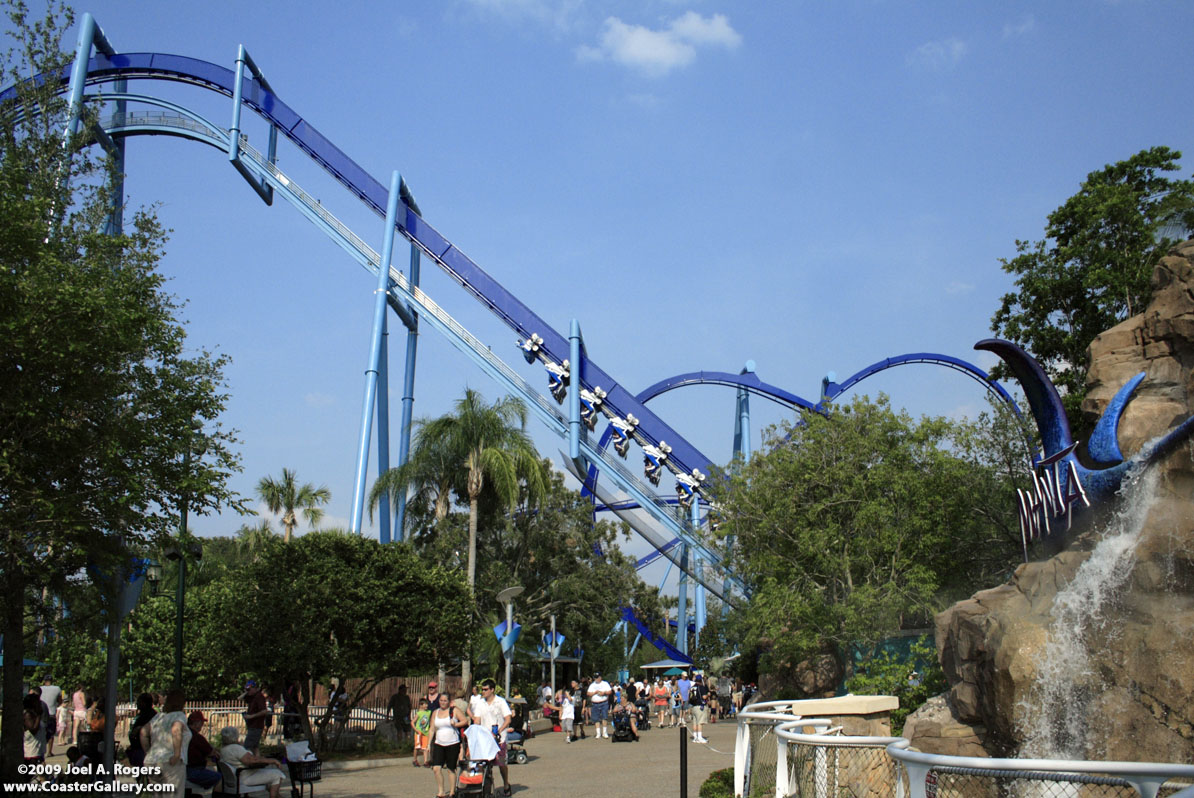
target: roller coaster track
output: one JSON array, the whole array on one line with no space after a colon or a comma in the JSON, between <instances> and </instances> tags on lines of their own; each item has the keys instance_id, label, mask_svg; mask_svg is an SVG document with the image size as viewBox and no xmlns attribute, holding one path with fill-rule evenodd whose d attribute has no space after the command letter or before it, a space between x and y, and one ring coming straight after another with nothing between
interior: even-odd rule
<instances>
[{"instance_id":1,"label":"roller coaster track","mask_svg":"<svg viewBox=\"0 0 1194 798\"><path fill-rule=\"evenodd\" d=\"M384 218L389 191L278 98L264 82L246 76L238 92L234 71L215 64L183 56L157 53L123 53L110 55L98 54L87 61L85 84L89 86L138 80L167 80L196 86L230 97L240 96L243 106L258 114L373 211ZM405 199L399 201L396 230L521 337L539 336L542 358L559 363L569 357L569 342L421 218ZM505 388L526 401L531 411L556 433L566 438L570 422L552 403L393 266L389 265L388 305L403 317L413 310ZM149 113L118 113L105 118L105 132L110 136L171 135L201 142L223 151L232 151L231 132L172 102L146 95L116 91L86 97L86 102L141 102L165 109ZM370 272L378 274L382 258L361 238L240 136L236 144L240 154L239 166L292 205ZM675 468L708 472L712 462L586 356L580 361L580 385L605 390L605 414L638 417L637 441L644 445L666 440L672 448L671 457ZM721 554L707 544L685 515L661 499L615 457L583 438L580 450L661 525L690 546L706 563L724 574ZM722 591L716 575L695 571L690 574L711 589ZM53 79L64 88L70 84L70 66ZM15 88L0 93L0 103L15 98ZM744 585L728 574L730 584L745 595Z\"/></svg>"}]
</instances>

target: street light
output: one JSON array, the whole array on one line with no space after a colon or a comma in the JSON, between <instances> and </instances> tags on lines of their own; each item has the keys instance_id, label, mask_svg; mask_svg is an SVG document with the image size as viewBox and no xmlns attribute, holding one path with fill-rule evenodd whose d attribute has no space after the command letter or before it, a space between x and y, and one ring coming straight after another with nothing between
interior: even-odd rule
<instances>
[{"instance_id":1,"label":"street light","mask_svg":"<svg viewBox=\"0 0 1194 798\"><path fill-rule=\"evenodd\" d=\"M506 635L513 637L513 599L524 591L523 586L513 586L505 589L497 594L497 600L506 606ZM511 665L514 643L513 638L508 653L503 649L506 661L505 666L505 696L508 700L510 696Z\"/></svg>"},{"instance_id":2,"label":"street light","mask_svg":"<svg viewBox=\"0 0 1194 798\"><path fill-rule=\"evenodd\" d=\"M182 688L183 630L185 591L186 560L188 555L200 560L202 556L202 547L198 541L188 542L187 522L190 496L185 484L191 477L192 455L202 457L206 449L205 440L200 434L200 429L194 429L189 439L184 459L183 475L184 486L181 497L179 536L178 545L168 548L165 552L167 559L178 559L178 581L176 599L175 660L174 679L174 687ZM199 435L198 442L194 439Z\"/></svg>"}]
</instances>

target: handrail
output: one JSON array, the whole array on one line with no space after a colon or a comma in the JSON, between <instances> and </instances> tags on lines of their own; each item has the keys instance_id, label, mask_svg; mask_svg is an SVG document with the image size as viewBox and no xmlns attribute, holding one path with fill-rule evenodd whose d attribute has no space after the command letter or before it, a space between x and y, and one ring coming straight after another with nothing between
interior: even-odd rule
<instances>
[{"instance_id":1,"label":"handrail","mask_svg":"<svg viewBox=\"0 0 1194 798\"><path fill-rule=\"evenodd\" d=\"M1121 777L1140 793L1143 798L1154 798L1161 786L1171 779L1194 780L1194 765L1163 763L1116 761L993 758L952 756L927 753L911 750L909 741L900 739L887 747L888 754L908 770L912 798L926 798L925 779L932 769L945 767L963 770L997 772L1013 775L1017 773L1098 774Z\"/></svg>"}]
</instances>

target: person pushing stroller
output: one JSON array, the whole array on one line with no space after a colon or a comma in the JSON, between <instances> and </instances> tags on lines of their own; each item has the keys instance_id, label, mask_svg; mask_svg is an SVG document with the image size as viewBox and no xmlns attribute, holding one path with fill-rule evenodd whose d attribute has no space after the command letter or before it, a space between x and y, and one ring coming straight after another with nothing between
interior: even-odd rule
<instances>
[{"instance_id":1,"label":"person pushing stroller","mask_svg":"<svg viewBox=\"0 0 1194 798\"><path fill-rule=\"evenodd\" d=\"M509 780L509 770L507 760L507 735L512 718L512 712L506 700L496 694L496 684L493 679L486 679L481 684L481 697L471 702L469 708L472 722L489 730L493 734L498 745L498 750L492 761L497 764L503 781L503 796L510 796L512 792ZM472 749L471 744L474 734L471 729L466 735L470 743L470 758L472 758Z\"/></svg>"}]
</instances>

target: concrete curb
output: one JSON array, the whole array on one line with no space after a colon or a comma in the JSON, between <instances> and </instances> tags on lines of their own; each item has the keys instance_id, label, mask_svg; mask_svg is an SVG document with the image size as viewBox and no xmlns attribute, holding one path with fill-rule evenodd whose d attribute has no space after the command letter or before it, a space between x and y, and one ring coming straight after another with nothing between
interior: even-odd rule
<instances>
[{"instance_id":1,"label":"concrete curb","mask_svg":"<svg viewBox=\"0 0 1194 798\"><path fill-rule=\"evenodd\" d=\"M325 762L321 765L323 771L356 771L407 764L409 768L410 757L402 758L385 758L354 760L348 760Z\"/></svg>"}]
</instances>

